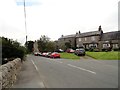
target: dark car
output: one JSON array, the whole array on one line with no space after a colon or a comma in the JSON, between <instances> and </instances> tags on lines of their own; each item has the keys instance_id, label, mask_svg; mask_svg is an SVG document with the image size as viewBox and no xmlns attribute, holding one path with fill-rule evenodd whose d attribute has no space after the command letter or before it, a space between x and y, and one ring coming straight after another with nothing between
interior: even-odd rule
<instances>
[{"instance_id":1,"label":"dark car","mask_svg":"<svg viewBox=\"0 0 120 90\"><path fill-rule=\"evenodd\" d=\"M76 49L74 53L79 56L82 56L80 55L85 56L85 49L83 48L79 48L81 49Z\"/></svg>"}]
</instances>

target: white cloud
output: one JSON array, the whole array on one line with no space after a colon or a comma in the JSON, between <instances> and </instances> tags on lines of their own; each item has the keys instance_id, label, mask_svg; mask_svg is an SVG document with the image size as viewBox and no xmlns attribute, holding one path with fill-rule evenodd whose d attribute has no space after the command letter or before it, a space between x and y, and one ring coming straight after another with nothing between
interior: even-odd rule
<instances>
[{"instance_id":1,"label":"white cloud","mask_svg":"<svg viewBox=\"0 0 120 90\"><path fill-rule=\"evenodd\" d=\"M26 7L27 21L27 28L28 40L32 40L39 39L40 36L42 35L46 35L52 39L53 40L55 40L59 38L62 34L65 35L71 34L75 33L80 30L82 32L93 31L97 30L99 25L102 25L103 31L105 32L117 30L118 26L118 0L36 0L40 3L42 3L42 4L34 6L28 7ZM22 34L21 37L23 40L25 36L24 21L24 17L23 6L17 6L17 5L14 0L3 0L1 5L0 6L3 10L1 18L6 24L5 23L4 27L15 27L10 29L10 32L14 32L14 38L18 38L16 37L20 34ZM8 29L4 28L4 35L6 36L12 37L12 34L8 35L10 34L5 34L5 32L7 33L8 31ZM1 6L2 4L2 8Z\"/></svg>"}]
</instances>

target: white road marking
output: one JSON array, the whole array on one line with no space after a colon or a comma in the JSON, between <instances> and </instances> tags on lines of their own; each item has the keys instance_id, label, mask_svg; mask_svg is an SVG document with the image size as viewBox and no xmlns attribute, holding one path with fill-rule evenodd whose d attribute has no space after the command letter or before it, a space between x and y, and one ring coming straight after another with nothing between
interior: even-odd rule
<instances>
[{"instance_id":1,"label":"white road marking","mask_svg":"<svg viewBox=\"0 0 120 90\"><path fill-rule=\"evenodd\" d=\"M35 68L39 75L40 78L40 76L39 70L32 59L31 60ZM43 82L41 80L39 83L41 88L45 88L45 86Z\"/></svg>"},{"instance_id":2,"label":"white road marking","mask_svg":"<svg viewBox=\"0 0 120 90\"><path fill-rule=\"evenodd\" d=\"M81 70L89 72L93 74L96 74L96 72L94 72L90 70L89 70L79 67L69 64L67 64L67 65Z\"/></svg>"},{"instance_id":3,"label":"white road marking","mask_svg":"<svg viewBox=\"0 0 120 90\"><path fill-rule=\"evenodd\" d=\"M40 72L39 71L33 60L31 59L32 62L36 70L36 71Z\"/></svg>"}]
</instances>

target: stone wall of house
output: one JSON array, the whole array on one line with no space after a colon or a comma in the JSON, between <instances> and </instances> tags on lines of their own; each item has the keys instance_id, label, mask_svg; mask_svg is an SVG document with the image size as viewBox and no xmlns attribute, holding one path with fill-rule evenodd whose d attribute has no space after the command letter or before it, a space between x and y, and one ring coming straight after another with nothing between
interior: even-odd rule
<instances>
[{"instance_id":1,"label":"stone wall of house","mask_svg":"<svg viewBox=\"0 0 120 90\"><path fill-rule=\"evenodd\" d=\"M72 47L76 47L76 42L75 37L69 37L67 38L60 38L57 43L58 48L60 48L64 50L65 48L64 49L63 45L64 47L66 42L70 42L71 46Z\"/></svg>"},{"instance_id":2,"label":"stone wall of house","mask_svg":"<svg viewBox=\"0 0 120 90\"><path fill-rule=\"evenodd\" d=\"M15 60L11 61L6 64L0 66L0 90L6 88L8 88L12 87L15 82L17 78L16 79L18 72L19 74L20 68L21 70L21 65L22 63L20 58L16 58Z\"/></svg>"}]
</instances>

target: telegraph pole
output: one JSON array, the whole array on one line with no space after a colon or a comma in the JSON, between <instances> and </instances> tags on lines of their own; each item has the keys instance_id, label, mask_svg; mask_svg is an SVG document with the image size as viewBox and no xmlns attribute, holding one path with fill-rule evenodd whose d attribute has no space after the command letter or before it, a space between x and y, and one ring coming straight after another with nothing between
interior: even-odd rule
<instances>
[{"instance_id":1,"label":"telegraph pole","mask_svg":"<svg viewBox=\"0 0 120 90\"><path fill-rule=\"evenodd\" d=\"M26 16L26 7L25 0L24 1L24 12L25 22L25 26L26 38L26 45L27 43L27 29Z\"/></svg>"}]
</instances>

